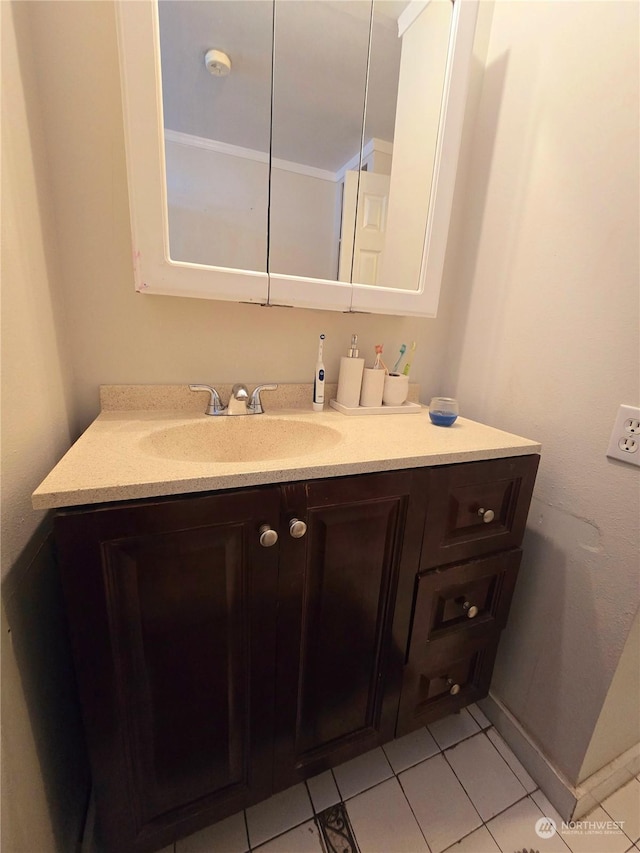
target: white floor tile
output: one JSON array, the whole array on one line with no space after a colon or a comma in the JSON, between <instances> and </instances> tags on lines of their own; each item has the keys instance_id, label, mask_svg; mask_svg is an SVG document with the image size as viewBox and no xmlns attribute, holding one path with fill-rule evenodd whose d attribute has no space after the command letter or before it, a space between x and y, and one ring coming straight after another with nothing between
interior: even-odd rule
<instances>
[{"instance_id":1,"label":"white floor tile","mask_svg":"<svg viewBox=\"0 0 640 853\"><path fill-rule=\"evenodd\" d=\"M503 853L514 853L514 851L533 850L543 853L568 853L568 848L559 835L555 833L549 838L540 837L536 832L536 823L543 816L540 810L530 798L526 798L511 807L493 819L487 824L487 828Z\"/></svg>"},{"instance_id":2,"label":"white floor tile","mask_svg":"<svg viewBox=\"0 0 640 853\"><path fill-rule=\"evenodd\" d=\"M439 748L432 736L426 728L422 728L384 745L383 749L390 764L396 774L438 753Z\"/></svg>"},{"instance_id":3,"label":"white floor tile","mask_svg":"<svg viewBox=\"0 0 640 853\"><path fill-rule=\"evenodd\" d=\"M499 734L494 728L490 728L486 733L489 738L500 754L504 759L528 793L535 791L538 786L528 773L522 764Z\"/></svg>"},{"instance_id":4,"label":"white floor tile","mask_svg":"<svg viewBox=\"0 0 640 853\"><path fill-rule=\"evenodd\" d=\"M526 795L525 789L485 734L481 733L465 741L446 751L445 756L483 820L487 821Z\"/></svg>"},{"instance_id":5,"label":"white floor tile","mask_svg":"<svg viewBox=\"0 0 640 853\"><path fill-rule=\"evenodd\" d=\"M429 725L429 729L441 749L445 749L474 734L479 732L480 728L476 722L466 709L462 709L459 714L452 714Z\"/></svg>"},{"instance_id":6,"label":"white floor tile","mask_svg":"<svg viewBox=\"0 0 640 853\"><path fill-rule=\"evenodd\" d=\"M275 795L269 799L251 807L246 810L247 822L251 847L255 847L313 817L312 805L305 785L301 783Z\"/></svg>"},{"instance_id":7,"label":"white floor tile","mask_svg":"<svg viewBox=\"0 0 640 853\"><path fill-rule=\"evenodd\" d=\"M221 850L227 853L246 853L249 849L246 829L244 812L240 812L215 824L176 842L176 853L216 853Z\"/></svg>"},{"instance_id":8,"label":"white floor tile","mask_svg":"<svg viewBox=\"0 0 640 853\"><path fill-rule=\"evenodd\" d=\"M425 853L429 853L429 849L397 780L392 778L361 794L348 801L346 807L349 818L360 853Z\"/></svg>"},{"instance_id":9,"label":"white floor tile","mask_svg":"<svg viewBox=\"0 0 640 853\"><path fill-rule=\"evenodd\" d=\"M335 768L333 772L343 801L367 789L392 776L393 772L384 752L380 747Z\"/></svg>"},{"instance_id":10,"label":"white floor tile","mask_svg":"<svg viewBox=\"0 0 640 853\"><path fill-rule=\"evenodd\" d=\"M480 826L481 820L460 783L442 755L437 755L400 774L399 779L406 796L432 852L439 853Z\"/></svg>"},{"instance_id":11,"label":"white floor tile","mask_svg":"<svg viewBox=\"0 0 640 853\"><path fill-rule=\"evenodd\" d=\"M616 821L624 821L623 829L626 835L636 842L640 839L640 782L635 778L603 801L602 806L607 813Z\"/></svg>"},{"instance_id":12,"label":"white floor tile","mask_svg":"<svg viewBox=\"0 0 640 853\"><path fill-rule=\"evenodd\" d=\"M501 853L500 849L486 828L482 826L460 841L448 848L444 853Z\"/></svg>"},{"instance_id":13,"label":"white floor tile","mask_svg":"<svg viewBox=\"0 0 640 853\"><path fill-rule=\"evenodd\" d=\"M611 825L611 817L600 807L575 822L575 828L561 829L562 838L574 853L626 853L631 842L625 833L609 826L609 831L606 831L606 824Z\"/></svg>"},{"instance_id":14,"label":"white floor tile","mask_svg":"<svg viewBox=\"0 0 640 853\"><path fill-rule=\"evenodd\" d=\"M336 785L332 772L329 770L307 780L307 784L313 805L314 811L318 813L329 807L338 803L341 799L340 794Z\"/></svg>"},{"instance_id":15,"label":"white floor tile","mask_svg":"<svg viewBox=\"0 0 640 853\"><path fill-rule=\"evenodd\" d=\"M469 712L473 717L481 728L483 729L487 728L491 726L491 722L482 711L474 702L466 707Z\"/></svg>"},{"instance_id":16,"label":"white floor tile","mask_svg":"<svg viewBox=\"0 0 640 853\"><path fill-rule=\"evenodd\" d=\"M532 800L534 801L541 811L544 816L551 818L554 820L558 828L561 827L563 819L541 790L538 789L530 795Z\"/></svg>"},{"instance_id":17,"label":"white floor tile","mask_svg":"<svg viewBox=\"0 0 640 853\"><path fill-rule=\"evenodd\" d=\"M265 844L252 849L261 853L323 853L324 849L320 837L319 831L314 821L311 820L273 839ZM226 853L225 848L220 848L219 853Z\"/></svg>"}]
</instances>

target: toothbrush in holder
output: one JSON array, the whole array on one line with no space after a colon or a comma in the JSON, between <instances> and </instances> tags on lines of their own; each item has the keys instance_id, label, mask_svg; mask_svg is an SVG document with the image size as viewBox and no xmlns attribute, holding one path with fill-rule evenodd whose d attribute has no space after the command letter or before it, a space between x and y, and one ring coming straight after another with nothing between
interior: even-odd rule
<instances>
[{"instance_id":1,"label":"toothbrush in holder","mask_svg":"<svg viewBox=\"0 0 640 853\"><path fill-rule=\"evenodd\" d=\"M397 361L394 366L392 373L397 374L399 366L406 351L406 344L402 343L400 348L399 357Z\"/></svg>"},{"instance_id":2,"label":"toothbrush in holder","mask_svg":"<svg viewBox=\"0 0 640 853\"><path fill-rule=\"evenodd\" d=\"M407 358L407 362L403 370L403 375L408 377L410 373L411 364L411 360L415 351L417 346L416 341L413 341Z\"/></svg>"}]
</instances>

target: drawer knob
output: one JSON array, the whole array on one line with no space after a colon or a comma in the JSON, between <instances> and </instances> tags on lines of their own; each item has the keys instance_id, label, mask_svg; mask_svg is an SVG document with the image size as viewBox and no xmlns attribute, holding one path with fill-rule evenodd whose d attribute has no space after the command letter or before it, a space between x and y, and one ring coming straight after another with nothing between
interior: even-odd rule
<instances>
[{"instance_id":1,"label":"drawer knob","mask_svg":"<svg viewBox=\"0 0 640 853\"><path fill-rule=\"evenodd\" d=\"M449 691L450 695L456 695L460 692L461 688L459 684L454 682L451 678L447 678L447 684L449 687Z\"/></svg>"},{"instance_id":2,"label":"drawer knob","mask_svg":"<svg viewBox=\"0 0 640 853\"><path fill-rule=\"evenodd\" d=\"M493 521L495 517L495 514L493 510L489 509L479 508L478 513L484 523L489 523Z\"/></svg>"},{"instance_id":3,"label":"drawer knob","mask_svg":"<svg viewBox=\"0 0 640 853\"><path fill-rule=\"evenodd\" d=\"M270 547L276 544L278 540L278 533L267 524L262 524L259 529L259 542L262 547Z\"/></svg>"},{"instance_id":4,"label":"drawer knob","mask_svg":"<svg viewBox=\"0 0 640 853\"><path fill-rule=\"evenodd\" d=\"M300 520L296 518L292 518L289 523L289 532L292 537L297 539L301 538L305 535L307 530L307 526L305 522Z\"/></svg>"},{"instance_id":5,"label":"drawer knob","mask_svg":"<svg viewBox=\"0 0 640 853\"><path fill-rule=\"evenodd\" d=\"M475 618L480 610L476 605L472 605L469 601L465 601L463 605L463 609L468 617L469 618Z\"/></svg>"}]
</instances>

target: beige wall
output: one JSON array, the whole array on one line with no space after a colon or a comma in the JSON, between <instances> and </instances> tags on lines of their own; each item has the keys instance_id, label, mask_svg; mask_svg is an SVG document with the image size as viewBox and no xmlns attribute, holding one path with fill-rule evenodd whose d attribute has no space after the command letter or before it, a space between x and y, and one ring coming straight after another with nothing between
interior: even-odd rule
<instances>
[{"instance_id":1,"label":"beige wall","mask_svg":"<svg viewBox=\"0 0 640 853\"><path fill-rule=\"evenodd\" d=\"M604 457L618 404L639 405L638 136L638 4L622 2L499 2L495 4L488 60L467 190L467 218L458 247L457 310L453 318L448 374L466 414L541 441L543 448L521 572L508 629L501 646L492 689L560 770L575 784L639 602L638 561L640 506L637 468ZM619 713L620 743L638 738L635 719ZM602 751L599 760L610 761L616 756Z\"/></svg>"},{"instance_id":2,"label":"beige wall","mask_svg":"<svg viewBox=\"0 0 640 853\"><path fill-rule=\"evenodd\" d=\"M32 511L29 494L69 445L69 429L67 412L71 375L65 347L65 327L58 266L53 204L47 177L47 155L33 60L23 52L30 38L27 4L0 3L2 35L2 599L2 849L4 853L46 853L55 849L72 850L80 828L88 782L58 586L44 514Z\"/></svg>"},{"instance_id":3,"label":"beige wall","mask_svg":"<svg viewBox=\"0 0 640 853\"><path fill-rule=\"evenodd\" d=\"M638 611L629 634L599 717L580 771L578 781L582 782L611 761L613 756L619 756L640 742L640 611Z\"/></svg>"},{"instance_id":4,"label":"beige wall","mask_svg":"<svg viewBox=\"0 0 640 853\"><path fill-rule=\"evenodd\" d=\"M29 492L98 409L98 385L103 382L302 381L312 378L318 333L326 332L325 363L333 379L352 332L358 331L364 354L383 340L390 361L399 343L419 340L414 370L426 400L433 393L458 393L465 414L544 441L543 459L513 614L496 673L496 691L562 770L577 778L637 607L637 472L605 459L604 452L618 402L638 403L637 370L637 74L637 5L624 3L497 3L478 126L468 123L466 142L474 157L461 170L440 317L434 321L281 309L134 294L113 3L85 0L81 3L31 2L13 4L3 3L3 110L12 110L3 141L3 315L6 327L3 357L3 503L6 507L4 563L9 585L2 587L14 644L3 648L3 675L11 685L3 711L3 737L13 739L3 772L3 793L11 795L3 812L3 852L45 853L73 827L73 796L52 806L51 791L70 783L54 778L44 757L52 737L33 709L41 704L32 688L46 655L19 642L35 624L56 632L45 602L24 603L26 591L55 590L47 556L26 563L39 566L35 579L16 559L33 537L41 516L29 510Z\"/></svg>"}]
</instances>

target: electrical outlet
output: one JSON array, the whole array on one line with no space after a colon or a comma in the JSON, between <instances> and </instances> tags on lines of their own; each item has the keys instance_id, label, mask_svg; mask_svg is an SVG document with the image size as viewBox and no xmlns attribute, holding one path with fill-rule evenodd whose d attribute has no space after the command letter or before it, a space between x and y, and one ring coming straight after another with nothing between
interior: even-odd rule
<instances>
[{"instance_id":1,"label":"electrical outlet","mask_svg":"<svg viewBox=\"0 0 640 853\"><path fill-rule=\"evenodd\" d=\"M624 405L620 405L611 435L606 456L640 466L640 408Z\"/></svg>"}]
</instances>

